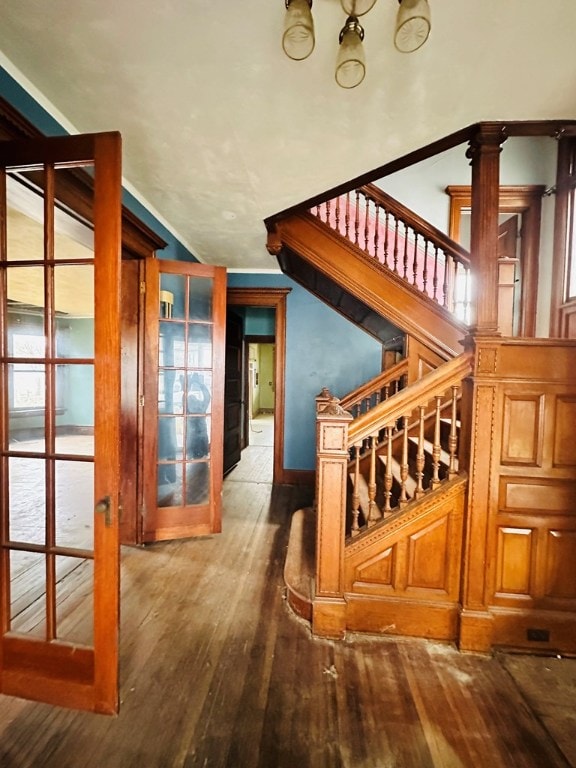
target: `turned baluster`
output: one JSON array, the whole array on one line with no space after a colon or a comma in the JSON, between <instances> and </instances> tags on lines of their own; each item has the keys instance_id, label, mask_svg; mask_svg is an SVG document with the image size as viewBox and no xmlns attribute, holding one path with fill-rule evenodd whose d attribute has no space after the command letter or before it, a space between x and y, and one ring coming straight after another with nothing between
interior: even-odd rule
<instances>
[{"instance_id":1,"label":"turned baluster","mask_svg":"<svg viewBox=\"0 0 576 768\"><path fill-rule=\"evenodd\" d=\"M408 226L404 221L404 240L403 263L403 274L402 276L404 280L407 280L408 270Z\"/></svg>"},{"instance_id":2,"label":"turned baluster","mask_svg":"<svg viewBox=\"0 0 576 768\"><path fill-rule=\"evenodd\" d=\"M340 235L340 227L339 229L340 221L340 197L338 197L335 201L335 209L334 213L335 223L335 229Z\"/></svg>"},{"instance_id":3,"label":"turned baluster","mask_svg":"<svg viewBox=\"0 0 576 768\"><path fill-rule=\"evenodd\" d=\"M445 262L444 269L444 280L442 288L443 294L442 306L448 309L454 309L450 306L451 302L449 300L449 273L452 269L453 261L451 257Z\"/></svg>"},{"instance_id":4,"label":"turned baluster","mask_svg":"<svg viewBox=\"0 0 576 768\"><path fill-rule=\"evenodd\" d=\"M369 253L370 228L369 226L370 222L369 214L370 204L370 198L365 197L365 210L364 233L364 250Z\"/></svg>"},{"instance_id":5,"label":"turned baluster","mask_svg":"<svg viewBox=\"0 0 576 768\"><path fill-rule=\"evenodd\" d=\"M464 266L464 284L463 307L463 319L467 322L469 321L470 309L470 270Z\"/></svg>"},{"instance_id":6,"label":"turned baluster","mask_svg":"<svg viewBox=\"0 0 576 768\"><path fill-rule=\"evenodd\" d=\"M331 219L330 213L331 215L331 201L327 201L325 205L326 216L325 223L332 227L330 217Z\"/></svg>"},{"instance_id":7,"label":"turned baluster","mask_svg":"<svg viewBox=\"0 0 576 768\"><path fill-rule=\"evenodd\" d=\"M438 487L440 483L439 473L441 452L441 410L442 396L435 396L435 413L434 436L432 455L433 461L433 473L431 483L431 488L434 489Z\"/></svg>"},{"instance_id":8,"label":"turned baluster","mask_svg":"<svg viewBox=\"0 0 576 768\"><path fill-rule=\"evenodd\" d=\"M416 477L417 483L415 493L415 499L421 498L424 493L423 483L425 459L424 448L424 423L425 407L421 405L418 407L419 413L419 424L418 443L416 461Z\"/></svg>"},{"instance_id":9,"label":"turned baluster","mask_svg":"<svg viewBox=\"0 0 576 768\"><path fill-rule=\"evenodd\" d=\"M393 268L394 272L398 274L398 228L399 222L397 218L395 218L394 235L393 261Z\"/></svg>"},{"instance_id":10,"label":"turned baluster","mask_svg":"<svg viewBox=\"0 0 576 768\"><path fill-rule=\"evenodd\" d=\"M414 231L413 256L412 270L413 276L413 285L417 287L418 277L418 272L419 268L418 259L419 256L418 251L418 233Z\"/></svg>"},{"instance_id":11,"label":"turned baluster","mask_svg":"<svg viewBox=\"0 0 576 768\"><path fill-rule=\"evenodd\" d=\"M399 500L399 507L402 508L406 505L409 500L407 494L406 483L408 476L408 471L409 467L408 462L408 416L402 417L403 427L402 450L402 458L400 470L401 486Z\"/></svg>"},{"instance_id":12,"label":"turned baluster","mask_svg":"<svg viewBox=\"0 0 576 768\"><path fill-rule=\"evenodd\" d=\"M385 210L384 240L384 265L389 268L389 251L388 253L389 245L389 212Z\"/></svg>"},{"instance_id":13,"label":"turned baluster","mask_svg":"<svg viewBox=\"0 0 576 768\"><path fill-rule=\"evenodd\" d=\"M438 286L438 246L434 246L434 259L433 282L432 280L433 288L433 297L432 297L434 301L438 302L437 292Z\"/></svg>"},{"instance_id":14,"label":"turned baluster","mask_svg":"<svg viewBox=\"0 0 576 768\"><path fill-rule=\"evenodd\" d=\"M345 237L349 240L350 220L350 194L348 191L346 194L345 218Z\"/></svg>"},{"instance_id":15,"label":"turned baluster","mask_svg":"<svg viewBox=\"0 0 576 768\"><path fill-rule=\"evenodd\" d=\"M374 243L374 258L378 259L379 232L379 223L380 205L376 204L375 224Z\"/></svg>"},{"instance_id":16,"label":"turned baluster","mask_svg":"<svg viewBox=\"0 0 576 768\"><path fill-rule=\"evenodd\" d=\"M428 272L428 247L429 245L428 240L425 240L424 253L424 263L422 277L422 289L425 294L427 294Z\"/></svg>"},{"instance_id":17,"label":"turned baluster","mask_svg":"<svg viewBox=\"0 0 576 768\"><path fill-rule=\"evenodd\" d=\"M351 535L354 536L358 534L359 530L359 523L358 523L360 503L359 485L360 469L360 445L355 445L354 448L355 459L353 488L352 499L352 516Z\"/></svg>"},{"instance_id":18,"label":"turned baluster","mask_svg":"<svg viewBox=\"0 0 576 768\"><path fill-rule=\"evenodd\" d=\"M359 244L360 216L360 191L356 190L355 210L354 229L354 244L357 245Z\"/></svg>"},{"instance_id":19,"label":"turned baluster","mask_svg":"<svg viewBox=\"0 0 576 768\"><path fill-rule=\"evenodd\" d=\"M449 442L449 463L448 478L451 479L458 474L456 466L457 460L457 444L458 440L457 435L457 410L458 386L452 386L452 396L451 419Z\"/></svg>"},{"instance_id":20,"label":"turned baluster","mask_svg":"<svg viewBox=\"0 0 576 768\"><path fill-rule=\"evenodd\" d=\"M376 491L376 437L371 435L370 442L370 464L368 488L368 517L367 522L368 526L374 525L380 518L380 514L375 501Z\"/></svg>"},{"instance_id":21,"label":"turned baluster","mask_svg":"<svg viewBox=\"0 0 576 768\"><path fill-rule=\"evenodd\" d=\"M391 513L391 502L393 478L392 471L392 426L388 426L386 429L386 459L384 479L384 515Z\"/></svg>"}]
</instances>

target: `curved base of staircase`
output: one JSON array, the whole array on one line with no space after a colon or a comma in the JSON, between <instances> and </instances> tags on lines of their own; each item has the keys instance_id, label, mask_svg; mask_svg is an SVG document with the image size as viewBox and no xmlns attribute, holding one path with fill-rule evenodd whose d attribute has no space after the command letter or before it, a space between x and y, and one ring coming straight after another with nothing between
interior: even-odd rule
<instances>
[{"instance_id":1,"label":"curved base of staircase","mask_svg":"<svg viewBox=\"0 0 576 768\"><path fill-rule=\"evenodd\" d=\"M316 521L314 509L310 507L296 510L292 517L289 540L284 570L284 579L287 590L287 602L296 614L307 621L312 622L312 609L314 594L315 572L315 533Z\"/></svg>"}]
</instances>

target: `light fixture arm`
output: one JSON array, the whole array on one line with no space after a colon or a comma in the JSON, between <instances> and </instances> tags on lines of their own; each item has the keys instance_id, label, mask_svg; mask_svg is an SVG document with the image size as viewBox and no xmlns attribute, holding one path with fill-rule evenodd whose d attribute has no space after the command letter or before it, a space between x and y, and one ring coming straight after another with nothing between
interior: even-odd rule
<instances>
[{"instance_id":1,"label":"light fixture arm","mask_svg":"<svg viewBox=\"0 0 576 768\"><path fill-rule=\"evenodd\" d=\"M364 30L359 22L358 18L353 16L349 16L346 21L339 34L339 44L342 44L343 39L346 33L353 32L357 34L361 42L364 40Z\"/></svg>"}]
</instances>

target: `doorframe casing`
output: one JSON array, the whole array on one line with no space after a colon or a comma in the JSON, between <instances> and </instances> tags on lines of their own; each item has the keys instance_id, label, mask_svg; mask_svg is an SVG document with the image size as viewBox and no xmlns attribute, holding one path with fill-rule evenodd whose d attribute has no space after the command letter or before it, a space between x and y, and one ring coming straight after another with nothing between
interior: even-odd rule
<instances>
[{"instance_id":1,"label":"doorframe casing","mask_svg":"<svg viewBox=\"0 0 576 768\"><path fill-rule=\"evenodd\" d=\"M285 401L285 371L286 349L286 298L291 288L227 288L227 306L253 306L274 308L275 312L275 336L276 354L274 375L276 384L276 392L274 406L274 445L273 484L281 484L287 482L284 466L284 423Z\"/></svg>"}]
</instances>

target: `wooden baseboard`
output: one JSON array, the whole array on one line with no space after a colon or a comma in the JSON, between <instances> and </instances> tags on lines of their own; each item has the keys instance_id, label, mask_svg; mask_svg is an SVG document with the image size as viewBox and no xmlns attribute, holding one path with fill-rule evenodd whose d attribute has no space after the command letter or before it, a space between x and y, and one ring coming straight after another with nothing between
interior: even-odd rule
<instances>
[{"instance_id":1,"label":"wooden baseboard","mask_svg":"<svg viewBox=\"0 0 576 768\"><path fill-rule=\"evenodd\" d=\"M279 484L294 485L306 485L313 486L315 483L315 470L302 470L282 469L280 477L276 480Z\"/></svg>"}]
</instances>

